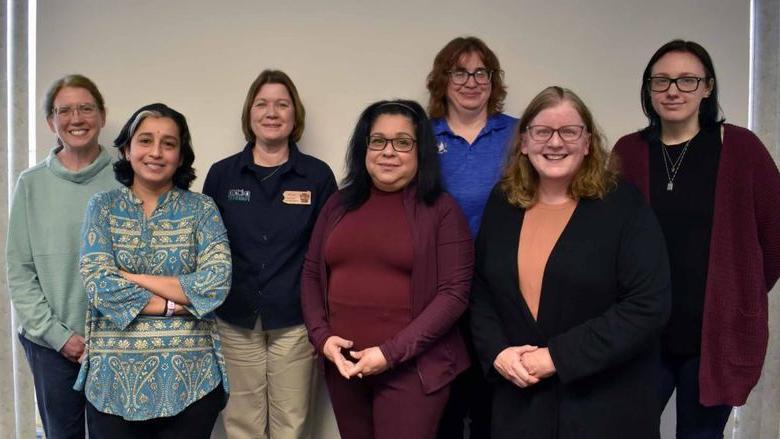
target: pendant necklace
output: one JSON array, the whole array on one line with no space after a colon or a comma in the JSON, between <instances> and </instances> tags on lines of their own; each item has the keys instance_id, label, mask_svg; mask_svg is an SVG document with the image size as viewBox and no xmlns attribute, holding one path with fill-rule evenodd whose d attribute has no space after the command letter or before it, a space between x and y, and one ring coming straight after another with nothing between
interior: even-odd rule
<instances>
[{"instance_id":1,"label":"pendant necklace","mask_svg":"<svg viewBox=\"0 0 780 439\"><path fill-rule=\"evenodd\" d=\"M693 138L697 137L695 135L686 142L679 157L675 160L673 160L667 149L669 147L661 141L661 146L664 165L667 177L666 191L672 191L674 187L674 180L682 164L685 155Z\"/></svg>"}]
</instances>

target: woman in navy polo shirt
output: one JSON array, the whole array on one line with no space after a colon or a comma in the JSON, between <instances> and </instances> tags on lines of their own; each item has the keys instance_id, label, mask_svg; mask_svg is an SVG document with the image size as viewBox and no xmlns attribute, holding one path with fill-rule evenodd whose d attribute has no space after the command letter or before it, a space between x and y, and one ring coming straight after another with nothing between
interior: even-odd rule
<instances>
[{"instance_id":1,"label":"woman in navy polo shirt","mask_svg":"<svg viewBox=\"0 0 780 439\"><path fill-rule=\"evenodd\" d=\"M214 198L223 216L231 246L233 261L233 283L225 304L217 310L219 329L231 387L231 396L222 417L229 438L299 438L309 436L306 421L312 396L311 386L314 358L301 315L299 279L304 255L314 223L323 204L336 189L335 177L326 163L300 152L296 144L304 130L305 111L293 81L282 71L265 70L251 84L243 107L242 126L247 143L242 151L213 165L204 184L204 192Z\"/></svg>"},{"instance_id":2,"label":"woman in navy polo shirt","mask_svg":"<svg viewBox=\"0 0 780 439\"><path fill-rule=\"evenodd\" d=\"M517 120L501 112L506 94L502 71L497 56L483 41L475 37L458 37L449 42L436 56L426 84L430 94L428 108L437 141L445 189L453 196L466 215L472 235L476 236L488 195L500 176L506 153ZM439 437L449 439L463 437L463 419L468 414L471 419L471 437L490 438L490 400L489 387L480 376L476 365L460 377L453 386L451 398L440 427ZM466 330L468 326L464 321L461 329Z\"/></svg>"}]
</instances>

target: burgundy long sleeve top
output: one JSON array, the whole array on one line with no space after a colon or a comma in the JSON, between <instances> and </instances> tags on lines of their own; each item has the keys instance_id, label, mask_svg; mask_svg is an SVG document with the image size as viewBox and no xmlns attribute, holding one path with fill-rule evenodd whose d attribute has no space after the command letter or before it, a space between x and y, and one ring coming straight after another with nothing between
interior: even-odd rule
<instances>
[{"instance_id":1,"label":"burgundy long sleeve top","mask_svg":"<svg viewBox=\"0 0 780 439\"><path fill-rule=\"evenodd\" d=\"M413 251L410 227L405 215L402 192L391 193L373 190L368 200L358 209L348 212L336 226L325 244L324 255L329 274L327 299L330 326L333 333L354 343L352 350L361 350L374 346L378 346L402 330L411 320L410 283L413 264Z\"/></svg>"},{"instance_id":2,"label":"burgundy long sleeve top","mask_svg":"<svg viewBox=\"0 0 780 439\"><path fill-rule=\"evenodd\" d=\"M455 323L467 308L474 263L473 242L463 213L450 195L442 194L431 206L417 200L415 186L410 184L403 192L403 205L406 218L410 226L413 251L413 259L410 288L411 321L392 337L379 346L391 368L414 358L424 392L431 393L444 387L470 365L464 341ZM346 213L340 193L335 193L326 203L316 223L305 259L301 282L302 288L302 309L309 336L316 350L321 353L325 341L334 333L329 322L328 299L328 268L323 253L324 245Z\"/></svg>"}]
</instances>

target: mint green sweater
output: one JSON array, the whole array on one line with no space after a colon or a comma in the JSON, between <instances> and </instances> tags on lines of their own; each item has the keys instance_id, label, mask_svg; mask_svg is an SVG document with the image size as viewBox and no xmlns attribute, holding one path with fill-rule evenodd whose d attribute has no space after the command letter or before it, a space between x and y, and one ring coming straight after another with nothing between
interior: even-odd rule
<instances>
[{"instance_id":1,"label":"mint green sweater","mask_svg":"<svg viewBox=\"0 0 780 439\"><path fill-rule=\"evenodd\" d=\"M19 177L12 199L6 248L7 274L10 298L20 322L20 332L30 341L59 351L74 332L84 335L87 298L79 272L80 233L88 200L96 193L118 187L111 164L113 159L104 147L93 163L77 172L72 172L63 167L56 154L62 148L58 146L53 149L44 161L23 172Z\"/></svg>"}]
</instances>

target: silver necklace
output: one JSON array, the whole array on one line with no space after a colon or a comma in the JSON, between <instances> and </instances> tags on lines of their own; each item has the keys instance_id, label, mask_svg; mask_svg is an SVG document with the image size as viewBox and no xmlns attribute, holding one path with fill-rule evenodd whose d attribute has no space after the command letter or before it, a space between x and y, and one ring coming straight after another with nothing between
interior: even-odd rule
<instances>
[{"instance_id":1,"label":"silver necklace","mask_svg":"<svg viewBox=\"0 0 780 439\"><path fill-rule=\"evenodd\" d=\"M666 191L672 191L674 187L674 180L682 164L685 155L691 142L696 136L696 134L686 142L680 155L676 160L672 160L671 156L667 150L668 146L660 141L665 169L667 177L667 182Z\"/></svg>"},{"instance_id":2,"label":"silver necklace","mask_svg":"<svg viewBox=\"0 0 780 439\"><path fill-rule=\"evenodd\" d=\"M266 176L261 178L259 182L263 182L267 180L276 174L282 166L283 165L280 165L275 168L274 169L271 173Z\"/></svg>"}]
</instances>

